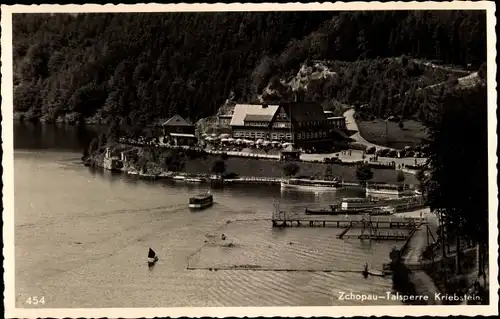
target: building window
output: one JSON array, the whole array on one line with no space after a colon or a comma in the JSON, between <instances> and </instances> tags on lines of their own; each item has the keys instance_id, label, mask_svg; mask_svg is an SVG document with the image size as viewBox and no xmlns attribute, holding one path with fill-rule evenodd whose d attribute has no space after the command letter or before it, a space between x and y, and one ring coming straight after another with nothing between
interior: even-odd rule
<instances>
[{"instance_id":1,"label":"building window","mask_svg":"<svg viewBox=\"0 0 500 319\"><path fill-rule=\"evenodd\" d=\"M272 133L272 135L271 135L273 140L278 139L278 134L276 133Z\"/></svg>"}]
</instances>

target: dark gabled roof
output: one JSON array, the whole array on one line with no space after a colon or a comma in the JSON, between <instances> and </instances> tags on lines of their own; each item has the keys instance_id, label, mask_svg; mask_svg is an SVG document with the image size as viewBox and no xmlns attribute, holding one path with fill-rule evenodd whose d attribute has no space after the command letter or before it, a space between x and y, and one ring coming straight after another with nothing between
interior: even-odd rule
<instances>
[{"instance_id":1,"label":"dark gabled roof","mask_svg":"<svg viewBox=\"0 0 500 319\"><path fill-rule=\"evenodd\" d=\"M244 122L249 121L270 122L272 120L273 116L274 115L268 114L246 114L244 118Z\"/></svg>"},{"instance_id":2,"label":"dark gabled roof","mask_svg":"<svg viewBox=\"0 0 500 319\"><path fill-rule=\"evenodd\" d=\"M327 119L322 107L319 103L313 102L285 102L280 104L284 110L291 119L296 122L317 121L321 121Z\"/></svg>"},{"instance_id":3,"label":"dark gabled roof","mask_svg":"<svg viewBox=\"0 0 500 319\"><path fill-rule=\"evenodd\" d=\"M179 115L174 115L168 120L161 125L164 126L193 126L193 124L183 118Z\"/></svg>"}]
</instances>

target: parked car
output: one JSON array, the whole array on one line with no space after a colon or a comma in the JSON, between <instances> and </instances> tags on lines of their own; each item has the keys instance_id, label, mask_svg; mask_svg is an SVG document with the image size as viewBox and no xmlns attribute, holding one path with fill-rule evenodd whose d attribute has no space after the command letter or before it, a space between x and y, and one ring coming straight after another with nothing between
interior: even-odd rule
<instances>
[{"instance_id":1,"label":"parked car","mask_svg":"<svg viewBox=\"0 0 500 319\"><path fill-rule=\"evenodd\" d=\"M389 150L387 154L387 158L388 157L396 158L398 155L398 151L394 150Z\"/></svg>"},{"instance_id":2,"label":"parked car","mask_svg":"<svg viewBox=\"0 0 500 319\"><path fill-rule=\"evenodd\" d=\"M376 153L378 156L385 157L388 155L389 151L389 149L381 149L376 152Z\"/></svg>"},{"instance_id":3,"label":"parked car","mask_svg":"<svg viewBox=\"0 0 500 319\"><path fill-rule=\"evenodd\" d=\"M376 150L377 149L373 146L371 147L369 147L366 151L365 153L371 155L371 154L375 154Z\"/></svg>"}]
</instances>

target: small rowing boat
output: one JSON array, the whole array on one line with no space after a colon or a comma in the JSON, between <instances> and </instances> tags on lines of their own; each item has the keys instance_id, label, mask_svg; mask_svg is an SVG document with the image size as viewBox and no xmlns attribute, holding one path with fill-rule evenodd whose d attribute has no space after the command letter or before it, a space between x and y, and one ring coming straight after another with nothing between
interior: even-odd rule
<instances>
[{"instance_id":1,"label":"small rowing boat","mask_svg":"<svg viewBox=\"0 0 500 319\"><path fill-rule=\"evenodd\" d=\"M371 269L369 271L368 269L368 274L372 276L376 276L383 277L386 275L382 272L377 270Z\"/></svg>"}]
</instances>

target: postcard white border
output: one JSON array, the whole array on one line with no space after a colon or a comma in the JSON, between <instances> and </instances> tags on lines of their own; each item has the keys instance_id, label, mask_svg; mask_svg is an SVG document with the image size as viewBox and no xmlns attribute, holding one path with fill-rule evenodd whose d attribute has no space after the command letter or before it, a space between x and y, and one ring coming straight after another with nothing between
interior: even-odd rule
<instances>
[{"instance_id":1,"label":"postcard white border","mask_svg":"<svg viewBox=\"0 0 500 319\"><path fill-rule=\"evenodd\" d=\"M129 318L162 316L177 317L185 316L192 317L212 316L216 317L299 316L303 317L320 316L340 317L345 316L408 316L434 315L438 316L461 315L469 316L498 314L498 287L497 240L498 236L497 219L498 203L497 172L496 99L496 67L495 2L454 1L452 2L372 2L328 3L292 3L282 4L274 3L252 4L235 3L199 4L175 4L97 5L93 4L79 5L25 5L1 6L2 12L1 20L2 34L1 45L2 99L3 181L3 196L4 212L3 216L4 268L4 305L6 318L67 317L116 317ZM489 254L490 306L352 306L314 307L219 307L153 308L105 308L83 309L78 308L60 309L24 309L15 307L14 228L13 212L14 206L13 135L12 60L12 13L51 13L106 12L190 12L203 11L207 12L222 11L323 11L331 10L340 11L374 10L487 10L487 42L488 54L487 58L488 100L488 123L489 217L490 250Z\"/></svg>"}]
</instances>

